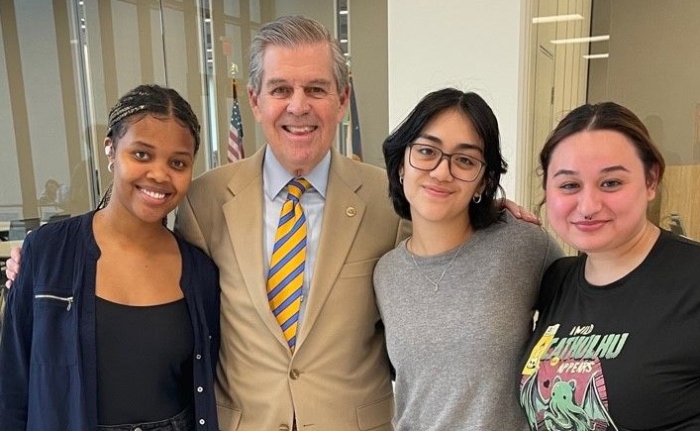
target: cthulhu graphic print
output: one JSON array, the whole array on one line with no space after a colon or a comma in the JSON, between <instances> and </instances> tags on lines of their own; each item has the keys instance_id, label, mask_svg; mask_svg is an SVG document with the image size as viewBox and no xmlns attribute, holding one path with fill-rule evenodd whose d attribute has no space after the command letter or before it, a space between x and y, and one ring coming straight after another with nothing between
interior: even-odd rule
<instances>
[{"instance_id":1,"label":"cthulhu graphic print","mask_svg":"<svg viewBox=\"0 0 700 431\"><path fill-rule=\"evenodd\" d=\"M601 359L615 359L623 349L630 334L596 334L594 325L573 326L564 335L560 334L561 324L550 325L531 350L523 369L520 390L520 402L526 413L531 429L539 431L618 431L608 412L607 393L604 373L601 367Z\"/></svg>"}]
</instances>

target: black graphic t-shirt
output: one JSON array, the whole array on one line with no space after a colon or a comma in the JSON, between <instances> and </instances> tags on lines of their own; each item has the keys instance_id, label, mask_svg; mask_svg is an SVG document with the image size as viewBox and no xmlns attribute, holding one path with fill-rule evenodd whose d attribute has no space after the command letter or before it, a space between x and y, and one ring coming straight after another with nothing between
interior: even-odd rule
<instances>
[{"instance_id":1,"label":"black graphic t-shirt","mask_svg":"<svg viewBox=\"0 0 700 431\"><path fill-rule=\"evenodd\" d=\"M664 430L669 431L700 430L700 244L673 235L664 231L643 263L623 278L607 286L591 286L584 278L585 256L561 259L552 265L543 279L540 301L541 314L522 361L520 388L520 401L533 431L570 431Z\"/></svg>"}]
</instances>

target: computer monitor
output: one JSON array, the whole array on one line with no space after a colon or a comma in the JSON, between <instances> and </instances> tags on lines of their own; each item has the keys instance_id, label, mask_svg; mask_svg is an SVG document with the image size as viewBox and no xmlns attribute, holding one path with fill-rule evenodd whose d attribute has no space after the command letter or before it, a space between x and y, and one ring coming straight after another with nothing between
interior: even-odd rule
<instances>
[{"instance_id":1,"label":"computer monitor","mask_svg":"<svg viewBox=\"0 0 700 431\"><path fill-rule=\"evenodd\" d=\"M10 222L10 226L8 236L10 241L17 240L23 240L30 231L39 227L41 223L39 218L28 218L30 219L12 220Z\"/></svg>"}]
</instances>

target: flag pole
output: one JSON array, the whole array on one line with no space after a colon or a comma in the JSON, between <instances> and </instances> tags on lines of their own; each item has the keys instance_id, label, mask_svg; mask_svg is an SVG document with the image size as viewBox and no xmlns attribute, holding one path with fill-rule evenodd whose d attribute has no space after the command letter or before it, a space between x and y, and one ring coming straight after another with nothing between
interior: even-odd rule
<instances>
[{"instance_id":1,"label":"flag pole","mask_svg":"<svg viewBox=\"0 0 700 431\"><path fill-rule=\"evenodd\" d=\"M349 139L346 139L346 150L349 150L348 153L354 160L363 161L361 134L358 109L352 72L349 59L348 60L349 75L348 75L350 88L349 101L349 110L350 117L348 135Z\"/></svg>"},{"instance_id":2,"label":"flag pole","mask_svg":"<svg viewBox=\"0 0 700 431\"><path fill-rule=\"evenodd\" d=\"M238 99L237 92L237 85L236 74L238 70L238 66L234 63L232 63L231 66L231 72L230 70L232 85L232 91L233 99Z\"/></svg>"},{"instance_id":3,"label":"flag pole","mask_svg":"<svg viewBox=\"0 0 700 431\"><path fill-rule=\"evenodd\" d=\"M238 67L235 63L231 63L231 67L230 71L233 101L230 122L227 150L227 161L232 162L244 158L243 139L243 131L239 104L238 100L236 75L238 71Z\"/></svg>"}]
</instances>

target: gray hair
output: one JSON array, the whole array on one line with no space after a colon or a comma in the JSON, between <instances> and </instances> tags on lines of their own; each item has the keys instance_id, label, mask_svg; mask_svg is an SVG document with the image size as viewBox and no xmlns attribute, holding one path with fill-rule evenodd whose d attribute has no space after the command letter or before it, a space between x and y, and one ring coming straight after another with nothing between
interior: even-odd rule
<instances>
[{"instance_id":1,"label":"gray hair","mask_svg":"<svg viewBox=\"0 0 700 431\"><path fill-rule=\"evenodd\" d=\"M306 45L318 43L328 43L333 57L333 71L338 91L343 94L348 85L348 69L345 57L339 44L324 25L312 19L301 16L283 16L264 25L252 40L250 51L250 65L248 89L258 95L261 90L263 70L263 58L265 50L269 45L291 48L301 45Z\"/></svg>"}]
</instances>

